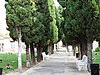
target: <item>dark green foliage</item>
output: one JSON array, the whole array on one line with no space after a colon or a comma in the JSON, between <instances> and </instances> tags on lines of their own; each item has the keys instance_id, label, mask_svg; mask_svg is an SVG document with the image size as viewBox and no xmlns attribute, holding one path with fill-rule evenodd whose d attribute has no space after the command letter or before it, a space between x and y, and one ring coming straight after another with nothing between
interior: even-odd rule
<instances>
[{"instance_id":1,"label":"dark green foliage","mask_svg":"<svg viewBox=\"0 0 100 75\"><path fill-rule=\"evenodd\" d=\"M6 14L7 12L6 19L8 28L6 28L10 31L10 35L13 40L17 40L18 36L17 29L17 27L21 27L23 33L25 33L29 31L31 26L32 26L32 14L35 9L33 7L33 3L29 0L26 1L22 0L16 0L18 1L15 0L11 1L13 0L9 0L9 1L6 5Z\"/></svg>"},{"instance_id":2,"label":"dark green foliage","mask_svg":"<svg viewBox=\"0 0 100 75\"><path fill-rule=\"evenodd\" d=\"M89 1L91 0L78 1L80 0L76 1L72 0L68 0L66 3L66 8L63 12L64 20L64 31L63 29L66 39L67 39L66 41L70 40L74 40L82 42L83 40L92 41L97 37L97 34L99 37L99 27L100 29L99 21L100 23L99 18L100 13L99 15L99 9L97 3L96 4L95 0Z\"/></svg>"},{"instance_id":3,"label":"dark green foliage","mask_svg":"<svg viewBox=\"0 0 100 75\"><path fill-rule=\"evenodd\" d=\"M65 40L68 44L72 44L73 42L74 41L78 39L77 37L78 33L76 35L76 31L80 32L79 31L79 28L75 25L79 25L75 22L75 14L74 16L75 11L73 6L76 4L71 0L69 1L67 1L66 4L67 5L65 10L64 8L63 14L62 12L64 19L63 23L62 21L62 26L64 34L63 41Z\"/></svg>"},{"instance_id":4,"label":"dark green foliage","mask_svg":"<svg viewBox=\"0 0 100 75\"><path fill-rule=\"evenodd\" d=\"M67 0L57 0L63 8L67 6L66 5Z\"/></svg>"},{"instance_id":5,"label":"dark green foliage","mask_svg":"<svg viewBox=\"0 0 100 75\"><path fill-rule=\"evenodd\" d=\"M52 16L51 18L48 6L48 0L43 0L39 1L41 0L37 0L35 1L36 5L36 7L37 11L36 9L37 18L35 23L37 23L35 24L39 26L39 29L37 28L38 31L35 32L37 32L37 36L41 36L38 38L42 38L40 39L39 40L37 43L41 43L41 45L46 45L48 40L49 39L50 39L49 35L50 37L50 23L52 20Z\"/></svg>"}]
</instances>

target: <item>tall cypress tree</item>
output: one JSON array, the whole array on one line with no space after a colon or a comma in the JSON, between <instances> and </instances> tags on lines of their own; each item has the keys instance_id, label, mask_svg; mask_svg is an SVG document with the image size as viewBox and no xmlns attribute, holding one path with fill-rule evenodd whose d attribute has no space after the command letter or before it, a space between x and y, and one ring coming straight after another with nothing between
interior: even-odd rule
<instances>
[{"instance_id":1,"label":"tall cypress tree","mask_svg":"<svg viewBox=\"0 0 100 75\"><path fill-rule=\"evenodd\" d=\"M58 8L55 8L56 18L56 24L58 28L58 41L60 41L61 40L63 35L63 31L62 26L63 28L63 23L64 19L62 15L63 9L60 5Z\"/></svg>"},{"instance_id":2,"label":"tall cypress tree","mask_svg":"<svg viewBox=\"0 0 100 75\"><path fill-rule=\"evenodd\" d=\"M21 39L23 38L21 38L24 32L25 34L27 32L31 29L28 27L32 25L32 19L31 21L32 17L33 6L33 2L30 0L25 1L23 0L9 0L6 6L7 12L7 16L6 17L8 18L6 18L8 29L10 32L10 37L14 40L18 40L19 45L18 43L19 48L18 57L18 68L19 72L22 72L22 68L21 53ZM28 37L24 37L28 40L27 41L24 41L28 43L28 41L31 41L26 38Z\"/></svg>"},{"instance_id":3,"label":"tall cypress tree","mask_svg":"<svg viewBox=\"0 0 100 75\"><path fill-rule=\"evenodd\" d=\"M52 22L50 22L50 36L49 34L50 39L48 40L48 44L50 49L49 50L49 54L52 54L53 53L53 49L54 43L56 43L58 40L58 29L56 23L56 15L54 2L55 1L52 0L48 1L48 4L50 15L52 18Z\"/></svg>"},{"instance_id":4,"label":"tall cypress tree","mask_svg":"<svg viewBox=\"0 0 100 75\"><path fill-rule=\"evenodd\" d=\"M38 50L38 51L37 54L38 52L37 57L38 58L37 61L40 62L41 60L41 53L43 49L44 46L47 45L47 42L50 37L49 38L50 32L50 23L52 20L52 16L51 18L48 6L48 0L43 0L39 1L41 0L36 0L35 2L36 4L37 12L41 14L42 16L42 18L40 20L40 24L44 25L44 30L40 32L41 34L39 35L43 35L42 38L43 39L40 39L37 43L38 48L37 46ZM37 24L38 26L38 23Z\"/></svg>"}]
</instances>

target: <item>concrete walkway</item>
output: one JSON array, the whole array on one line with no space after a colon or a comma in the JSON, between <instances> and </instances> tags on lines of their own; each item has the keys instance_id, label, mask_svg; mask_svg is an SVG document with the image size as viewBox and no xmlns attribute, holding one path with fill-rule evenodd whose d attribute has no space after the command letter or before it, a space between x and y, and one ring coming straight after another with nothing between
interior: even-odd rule
<instances>
[{"instance_id":1,"label":"concrete walkway","mask_svg":"<svg viewBox=\"0 0 100 75\"><path fill-rule=\"evenodd\" d=\"M57 52L50 56L50 59L49 59L45 61L43 61L35 66L31 68L22 74L20 75L90 75L90 73L86 71L81 70L83 71L78 71L75 64L76 58L70 54L65 52L64 49L59 49L61 50L57 50L60 52Z\"/></svg>"}]
</instances>

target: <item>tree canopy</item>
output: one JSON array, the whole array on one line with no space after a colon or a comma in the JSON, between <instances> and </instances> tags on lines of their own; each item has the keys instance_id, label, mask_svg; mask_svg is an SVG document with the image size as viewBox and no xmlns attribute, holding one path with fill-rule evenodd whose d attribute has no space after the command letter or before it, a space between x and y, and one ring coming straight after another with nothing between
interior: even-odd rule
<instances>
[{"instance_id":1,"label":"tree canopy","mask_svg":"<svg viewBox=\"0 0 100 75\"><path fill-rule=\"evenodd\" d=\"M98 28L100 27L99 22L99 7L96 1L95 0L89 1L91 0L84 1L86 0L82 1L77 0L79 1L69 0L65 2L66 6L66 7L64 11L63 10L64 20L64 27L63 25L64 29L64 32L66 37L71 37L69 38L72 40L76 40L82 42L84 41L82 40L86 40L93 41L96 37L98 34L99 36L99 31L98 33L99 29ZM68 38L66 39L70 40ZM97 34L94 34L95 33Z\"/></svg>"}]
</instances>

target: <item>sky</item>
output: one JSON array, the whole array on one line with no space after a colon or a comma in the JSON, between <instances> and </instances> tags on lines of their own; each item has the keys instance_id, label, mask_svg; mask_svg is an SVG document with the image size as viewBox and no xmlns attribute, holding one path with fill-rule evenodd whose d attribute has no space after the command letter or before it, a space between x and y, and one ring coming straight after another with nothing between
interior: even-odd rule
<instances>
[{"instance_id":1,"label":"sky","mask_svg":"<svg viewBox=\"0 0 100 75\"><path fill-rule=\"evenodd\" d=\"M5 32L6 32L6 19L5 21L6 17L6 10L4 6L5 6L5 0L0 0L0 25L2 25L2 28L0 28L0 31Z\"/></svg>"},{"instance_id":2,"label":"sky","mask_svg":"<svg viewBox=\"0 0 100 75\"><path fill-rule=\"evenodd\" d=\"M6 11L4 7L5 1L6 0L0 0L0 13L3 13L0 15L0 19L3 18L5 18L6 14L5 16L5 11Z\"/></svg>"},{"instance_id":3,"label":"sky","mask_svg":"<svg viewBox=\"0 0 100 75\"><path fill-rule=\"evenodd\" d=\"M56 0L54 0L55 6L58 7L59 5L58 1Z\"/></svg>"}]
</instances>

